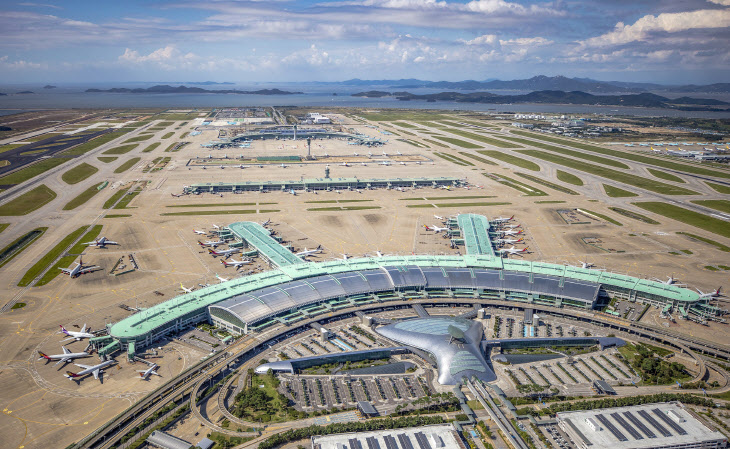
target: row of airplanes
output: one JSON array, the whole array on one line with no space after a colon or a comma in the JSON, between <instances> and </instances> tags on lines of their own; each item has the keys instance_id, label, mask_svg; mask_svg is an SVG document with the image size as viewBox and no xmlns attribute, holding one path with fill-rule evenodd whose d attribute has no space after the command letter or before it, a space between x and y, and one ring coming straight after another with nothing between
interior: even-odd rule
<instances>
[{"instance_id":1,"label":"row of airplanes","mask_svg":"<svg viewBox=\"0 0 730 449\"><path fill-rule=\"evenodd\" d=\"M513 244L524 244L524 238L511 238L523 234L523 230L519 229L522 225L518 224L508 224L514 219L514 215L510 217L498 217L490 221L497 226L495 232L501 236L493 241L501 245L511 244L511 248L504 248L496 249L497 252L504 256L509 255L521 255L529 252L529 248L525 247L520 249L516 248ZM423 227L428 231L432 231L436 233L446 232L451 229L446 226L442 227L434 225L430 226L424 225ZM445 217L434 215L434 218L440 221L445 224L447 220ZM448 235L444 234L445 239Z\"/></svg>"},{"instance_id":2,"label":"row of airplanes","mask_svg":"<svg viewBox=\"0 0 730 449\"><path fill-rule=\"evenodd\" d=\"M82 257L80 257L79 262L75 262L75 266L67 268L59 268L63 274L68 275L72 278L76 278L82 274L99 270L101 267L93 265L84 265ZM119 243L108 239L103 236L91 242L82 243L89 247L106 248L107 245L119 245ZM82 252L80 256L84 256Z\"/></svg>"},{"instance_id":3,"label":"row of airplanes","mask_svg":"<svg viewBox=\"0 0 730 449\"><path fill-rule=\"evenodd\" d=\"M86 365L75 363L73 364L82 369L78 372L66 371L64 376L70 380L78 382L87 375L93 375L95 379L100 380L104 369L116 363L116 361L109 359L95 365ZM92 355L85 351L74 353L64 346L62 346L63 354L48 355L38 350L39 360L45 359L47 364L50 361L56 361L55 366L61 364L65 365L70 362L76 359L89 357ZM69 337L61 341L61 343L69 341L79 341L86 338L91 338L96 335L84 324L80 331L70 331L60 324L61 329L59 332ZM162 377L156 370L160 367L156 364L152 362L147 370L136 370L141 380L148 380L153 375Z\"/></svg>"}]
</instances>

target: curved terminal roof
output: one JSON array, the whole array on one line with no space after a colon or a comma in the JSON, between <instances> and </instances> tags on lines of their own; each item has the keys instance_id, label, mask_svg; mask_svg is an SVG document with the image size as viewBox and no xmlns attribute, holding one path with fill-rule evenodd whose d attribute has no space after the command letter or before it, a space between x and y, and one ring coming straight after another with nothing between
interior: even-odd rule
<instances>
[{"instance_id":1,"label":"curved terminal roof","mask_svg":"<svg viewBox=\"0 0 730 449\"><path fill-rule=\"evenodd\" d=\"M601 284L629 292L636 291L644 295L654 295L660 300L683 303L688 306L700 300L698 293L685 288L608 272L577 267L479 255L450 255L438 256L416 255L366 258L295 264L213 285L176 297L119 321L110 327L110 335L125 341L143 339L151 333L187 316L198 313L212 305L220 305L246 313L246 307L235 307L241 301L256 309L252 317L262 317L275 311L316 300L335 291L359 291L363 293L408 286L466 288L483 285L532 291L547 287L546 292L558 295L595 289ZM303 286L316 291L303 298L292 296L293 291L283 292L286 287L294 288L294 281L299 281L296 292L308 292ZM267 301L277 297L277 303ZM545 284L534 280L546 279ZM312 284L318 276L320 283Z\"/></svg>"},{"instance_id":2,"label":"curved terminal roof","mask_svg":"<svg viewBox=\"0 0 730 449\"><path fill-rule=\"evenodd\" d=\"M408 320L375 329L377 333L396 342L425 351L433 355L438 367L439 375L438 380L441 385L457 385L463 377L470 378L474 376L485 382L490 382L497 379L496 375L488 365L480 349L480 345L483 335L483 328L481 323L456 317L430 317ZM458 333L460 338L455 337L453 333Z\"/></svg>"},{"instance_id":3,"label":"curved terminal roof","mask_svg":"<svg viewBox=\"0 0 730 449\"><path fill-rule=\"evenodd\" d=\"M403 347L391 347L389 348L381 348L320 355L266 363L255 368L256 374L264 374L271 370L275 372L280 372L295 373L296 371L316 366L346 361L358 361L390 357L395 354L410 353L410 349Z\"/></svg>"}]
</instances>

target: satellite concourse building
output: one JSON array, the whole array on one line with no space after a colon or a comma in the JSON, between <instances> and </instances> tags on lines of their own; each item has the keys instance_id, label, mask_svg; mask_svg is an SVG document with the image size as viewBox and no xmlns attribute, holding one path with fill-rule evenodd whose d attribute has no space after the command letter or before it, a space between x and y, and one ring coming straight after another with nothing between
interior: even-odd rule
<instances>
[{"instance_id":1,"label":"satellite concourse building","mask_svg":"<svg viewBox=\"0 0 730 449\"><path fill-rule=\"evenodd\" d=\"M451 423L418 427L347 433L311 437L312 449L467 449Z\"/></svg>"},{"instance_id":2,"label":"satellite concourse building","mask_svg":"<svg viewBox=\"0 0 730 449\"><path fill-rule=\"evenodd\" d=\"M727 447L727 438L721 433L708 425L679 402L669 402L582 411L560 412L555 415L560 428L567 433L579 449L718 449Z\"/></svg>"}]
</instances>

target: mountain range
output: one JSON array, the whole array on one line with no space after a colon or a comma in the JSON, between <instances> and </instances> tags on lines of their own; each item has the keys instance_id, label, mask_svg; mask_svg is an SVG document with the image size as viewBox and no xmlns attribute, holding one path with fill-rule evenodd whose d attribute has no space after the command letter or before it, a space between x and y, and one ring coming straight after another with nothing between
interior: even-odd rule
<instances>
[{"instance_id":1,"label":"mountain range","mask_svg":"<svg viewBox=\"0 0 730 449\"><path fill-rule=\"evenodd\" d=\"M264 89L253 91L244 91L232 89L220 90L209 90L197 87L189 87L183 86L157 85L147 88L113 88L104 90L93 88L88 89L84 92L95 93L172 93L180 94L201 93L224 94L245 94L268 95L287 95L300 94L303 92L292 92L275 89Z\"/></svg>"},{"instance_id":2,"label":"mountain range","mask_svg":"<svg viewBox=\"0 0 730 449\"><path fill-rule=\"evenodd\" d=\"M568 91L579 91L597 93L619 93L662 92L711 93L730 93L730 83L718 83L706 85L665 85L649 83L638 83L615 81L599 81L588 78L570 78L563 76L555 76L551 77L540 75L531 78L505 81L493 79L483 81L469 80L455 82L445 81L430 81L415 79L381 80L369 80L353 79L345 81L324 84L335 84L345 86L378 86L396 88L426 88L464 90L516 90L539 91L543 90Z\"/></svg>"}]
</instances>

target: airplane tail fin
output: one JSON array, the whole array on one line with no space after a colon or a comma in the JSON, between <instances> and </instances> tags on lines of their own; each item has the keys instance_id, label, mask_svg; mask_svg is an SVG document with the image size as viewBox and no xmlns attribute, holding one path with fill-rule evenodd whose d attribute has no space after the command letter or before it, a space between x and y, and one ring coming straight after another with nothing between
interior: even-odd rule
<instances>
[{"instance_id":1,"label":"airplane tail fin","mask_svg":"<svg viewBox=\"0 0 730 449\"><path fill-rule=\"evenodd\" d=\"M221 260L221 263L225 266L227 267L229 265L225 260Z\"/></svg>"},{"instance_id":2,"label":"airplane tail fin","mask_svg":"<svg viewBox=\"0 0 730 449\"><path fill-rule=\"evenodd\" d=\"M61 331L58 332L61 333L62 333L66 335L69 335L68 331L63 327L65 326L59 325L61 330Z\"/></svg>"},{"instance_id":3,"label":"airplane tail fin","mask_svg":"<svg viewBox=\"0 0 730 449\"><path fill-rule=\"evenodd\" d=\"M509 220L510 220L514 219L515 215L514 215L510 217Z\"/></svg>"},{"instance_id":4,"label":"airplane tail fin","mask_svg":"<svg viewBox=\"0 0 730 449\"><path fill-rule=\"evenodd\" d=\"M322 248L321 244L315 249L317 250L321 250Z\"/></svg>"},{"instance_id":5,"label":"airplane tail fin","mask_svg":"<svg viewBox=\"0 0 730 449\"><path fill-rule=\"evenodd\" d=\"M50 357L44 353L40 351L38 351L38 353L41 358L46 358L44 359L50 360Z\"/></svg>"},{"instance_id":6,"label":"airplane tail fin","mask_svg":"<svg viewBox=\"0 0 730 449\"><path fill-rule=\"evenodd\" d=\"M215 251L210 248L208 248L208 251L210 254L217 255L217 252Z\"/></svg>"},{"instance_id":7,"label":"airplane tail fin","mask_svg":"<svg viewBox=\"0 0 730 449\"><path fill-rule=\"evenodd\" d=\"M517 240L518 243L524 241L524 238L521 238Z\"/></svg>"},{"instance_id":8,"label":"airplane tail fin","mask_svg":"<svg viewBox=\"0 0 730 449\"><path fill-rule=\"evenodd\" d=\"M66 372L65 376L70 379L72 380L76 378L81 377L79 375L70 371L66 371Z\"/></svg>"},{"instance_id":9,"label":"airplane tail fin","mask_svg":"<svg viewBox=\"0 0 730 449\"><path fill-rule=\"evenodd\" d=\"M197 242L200 246L205 247L205 246L199 239Z\"/></svg>"}]
</instances>

